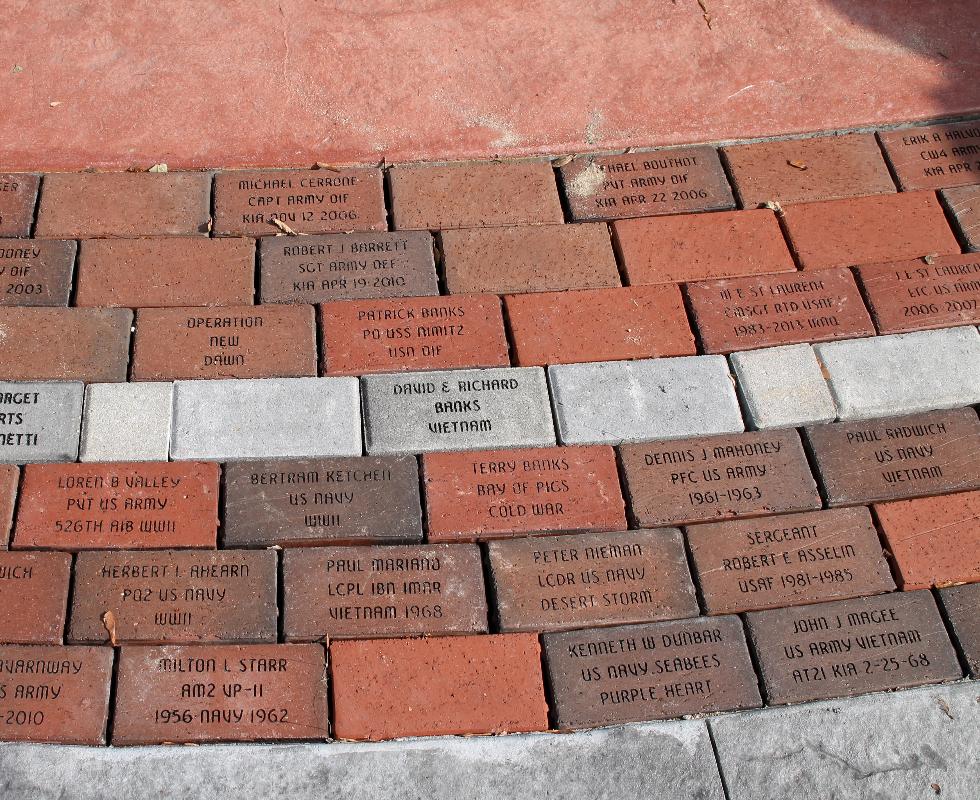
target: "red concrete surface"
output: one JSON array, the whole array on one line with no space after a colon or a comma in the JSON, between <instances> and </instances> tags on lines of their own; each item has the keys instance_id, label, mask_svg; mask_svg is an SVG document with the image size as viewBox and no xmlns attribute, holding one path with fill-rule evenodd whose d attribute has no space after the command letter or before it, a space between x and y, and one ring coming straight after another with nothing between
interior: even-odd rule
<instances>
[{"instance_id":1,"label":"red concrete surface","mask_svg":"<svg viewBox=\"0 0 980 800\"><path fill-rule=\"evenodd\" d=\"M980 83L975 78L980 36L975 25L976 0L816 0L806 3L766 3L749 0L705 0L706 14L695 0L655 3L489 0L333 0L253 0L73 2L40 0L5 4L0 32L0 97L0 166L11 169L149 166L162 160L172 167L271 165L451 158L703 141L938 117L980 108Z\"/></svg>"}]
</instances>

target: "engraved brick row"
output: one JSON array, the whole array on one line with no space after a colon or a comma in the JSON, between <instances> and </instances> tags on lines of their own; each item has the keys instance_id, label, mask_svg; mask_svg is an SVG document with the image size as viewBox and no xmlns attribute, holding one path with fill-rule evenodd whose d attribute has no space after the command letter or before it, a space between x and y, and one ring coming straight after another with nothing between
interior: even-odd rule
<instances>
[{"instance_id":1,"label":"engraved brick row","mask_svg":"<svg viewBox=\"0 0 980 800\"><path fill-rule=\"evenodd\" d=\"M0 308L0 322L9 333L0 347L4 359L0 377L16 380L78 380L96 382L135 380L296 377L317 375L317 347L313 308L307 305L228 305L209 309L168 304L136 310L133 357L129 358L129 332L133 314L128 308ZM493 295L453 295L449 297L399 298L326 303L321 306L322 372L328 376L416 370L504 366L510 363L500 304ZM518 365L540 365L692 355L697 351L678 285L664 284L506 296L506 310ZM840 269L691 283L685 287L704 352L725 353L789 344L873 336L875 330L850 270ZM962 254L919 261L861 266L859 274L880 332L917 331L980 322L980 265L974 255ZM908 358L927 337L894 340L877 337L837 350L859 354L861 348L909 350ZM923 363L920 370L926 378L940 366ZM939 341L954 334L940 330L933 335ZM204 298L187 294L187 302L204 302ZM49 335L52 330L65 330L66 337ZM120 243L108 240L95 244L115 246ZM872 371L869 380L883 380Z\"/></svg>"},{"instance_id":2,"label":"engraved brick row","mask_svg":"<svg viewBox=\"0 0 980 800\"><path fill-rule=\"evenodd\" d=\"M544 713L535 637L500 635L457 639L387 640L333 643L337 737L370 739L448 733L490 733L539 729ZM121 744L266 739L327 738L325 704L323 651L315 646L212 646L122 647L114 742ZM726 616L544 636L558 727L574 727L759 706L759 696L739 620ZM771 702L814 699L960 678L959 666L930 598L913 593L801 607L800 614L773 618L773 625L793 625L783 639L773 639L769 618L754 613L748 618ZM83 648L5 649L13 672L23 672L24 656L29 656L35 673L78 672ZM25 720L26 737L73 741L62 727L42 733L43 715ZM105 717L89 719L84 741L98 743ZM417 705L405 705L407 696L422 697L435 710L419 714ZM73 725L69 710L56 704L48 722L69 714L58 726ZM811 633L846 628L837 639L814 639ZM15 711L36 715L37 704L15 703ZM782 665L785 657L803 659L791 669ZM804 695L783 686L809 685ZM422 668L423 680L413 680L412 667ZM824 658L853 652L855 658ZM80 696L82 707L90 707L87 695ZM457 661L470 665L468 670L456 669Z\"/></svg>"},{"instance_id":3,"label":"engraved brick row","mask_svg":"<svg viewBox=\"0 0 980 800\"><path fill-rule=\"evenodd\" d=\"M336 738L373 740L411 735L497 733L547 729L547 714L537 638L523 633L453 638L341 641L330 644ZM122 646L112 740L114 744L307 739L328 739L326 655L319 644L281 645ZM573 728L761 706L761 700L740 619L721 616L544 635L543 644L557 728ZM770 703L783 703L955 680L962 672L930 594L914 592L749 614L748 625ZM18 722L0 733L0 739L89 743L104 743L112 655L108 647L0 647L0 665L10 676L10 710ZM964 620L963 595L946 595L957 621ZM26 676L44 674L52 681L39 687Z\"/></svg>"},{"instance_id":4,"label":"engraved brick row","mask_svg":"<svg viewBox=\"0 0 980 800\"><path fill-rule=\"evenodd\" d=\"M613 451L607 446L571 446L428 454L422 459L430 540L469 541L545 531L623 530L626 520ZM225 541L232 545L406 543L421 539L416 459L392 457L256 461L226 465ZM621 445L620 452L631 520L640 526L653 527L819 509L821 498L797 432L789 429ZM145 539L135 527L145 512L167 508L159 547L214 545L217 464L139 463L112 462L105 465L53 464L25 467L15 545L75 549L140 546ZM803 431L829 506L855 505L979 489L980 472L975 455L980 437L980 421L972 408L963 408L908 416L812 426ZM418 394L444 395L462 381L473 390L468 373L452 373L449 382L397 383L415 404ZM19 472L5 467L1 510L5 544ZM7 393L9 403L38 409L41 392L23 389ZM141 490L166 491L181 486L181 494L143 503ZM508 395L516 388L507 380L496 379L478 388ZM58 530L63 511L76 511L71 525ZM434 410L459 400L428 400ZM43 438L43 432L6 435ZM51 389L72 388L70 384L52 384ZM208 382L188 384L211 388Z\"/></svg>"}]
</instances>

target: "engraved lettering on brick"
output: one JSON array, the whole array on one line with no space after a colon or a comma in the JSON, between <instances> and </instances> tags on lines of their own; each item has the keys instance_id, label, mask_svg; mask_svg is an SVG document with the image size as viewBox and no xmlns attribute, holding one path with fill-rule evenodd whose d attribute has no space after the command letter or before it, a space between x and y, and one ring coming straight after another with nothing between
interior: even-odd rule
<instances>
[{"instance_id":1,"label":"engraved lettering on brick","mask_svg":"<svg viewBox=\"0 0 980 800\"><path fill-rule=\"evenodd\" d=\"M874 329L850 270L811 271L801 278L780 276L749 278L690 284L688 290L707 353L728 352L774 345L823 341L839 338L873 335Z\"/></svg>"},{"instance_id":2,"label":"engraved lettering on brick","mask_svg":"<svg viewBox=\"0 0 980 800\"><path fill-rule=\"evenodd\" d=\"M961 678L962 672L932 596L927 590L750 613L747 618L751 637L759 659L769 701L774 704L853 695L865 692L921 685Z\"/></svg>"},{"instance_id":3,"label":"engraved lettering on brick","mask_svg":"<svg viewBox=\"0 0 980 800\"><path fill-rule=\"evenodd\" d=\"M491 543L488 548L501 629L505 631L546 631L696 616L698 608L688 568L681 535L678 530L652 530L520 539Z\"/></svg>"},{"instance_id":4,"label":"engraved lettering on brick","mask_svg":"<svg viewBox=\"0 0 980 800\"><path fill-rule=\"evenodd\" d=\"M0 555L0 644L61 644L65 619L72 557L65 553L31 553L2 551Z\"/></svg>"},{"instance_id":5,"label":"engraved lettering on brick","mask_svg":"<svg viewBox=\"0 0 980 800\"><path fill-rule=\"evenodd\" d=\"M46 646L0 647L0 741L22 741L96 745L105 744L105 736L113 655L111 648Z\"/></svg>"},{"instance_id":6,"label":"engraved lettering on brick","mask_svg":"<svg viewBox=\"0 0 980 800\"><path fill-rule=\"evenodd\" d=\"M974 122L933 126L878 133L904 189L945 187L976 183L980 167L980 125Z\"/></svg>"},{"instance_id":7,"label":"engraved lettering on brick","mask_svg":"<svg viewBox=\"0 0 980 800\"><path fill-rule=\"evenodd\" d=\"M232 546L311 544L365 544L374 542L397 543L422 541L422 530L417 463L414 457L355 457L332 459L250 461L225 465L225 545Z\"/></svg>"},{"instance_id":8,"label":"engraved lettering on brick","mask_svg":"<svg viewBox=\"0 0 980 800\"><path fill-rule=\"evenodd\" d=\"M487 612L479 548L471 545L431 545L427 546L344 547L293 550L284 554L284 633L287 641L316 641L329 639L487 632Z\"/></svg>"},{"instance_id":9,"label":"engraved lettering on brick","mask_svg":"<svg viewBox=\"0 0 980 800\"><path fill-rule=\"evenodd\" d=\"M366 423L368 452L404 451L415 452L502 446L554 444L554 434L543 371L539 368L498 369L411 373L403 375L369 375L361 378Z\"/></svg>"},{"instance_id":10,"label":"engraved lettering on brick","mask_svg":"<svg viewBox=\"0 0 980 800\"><path fill-rule=\"evenodd\" d=\"M431 235L427 232L382 232L306 237L301 241L284 237L263 239L260 244L262 271L262 302L322 302L331 300L432 295L438 294Z\"/></svg>"},{"instance_id":11,"label":"engraved lettering on brick","mask_svg":"<svg viewBox=\"0 0 980 800\"><path fill-rule=\"evenodd\" d=\"M694 147L617 156L591 156L577 158L561 168L562 180L575 219L620 218L713 209L733 208L734 201L716 151L711 146Z\"/></svg>"},{"instance_id":12,"label":"engraved lettering on brick","mask_svg":"<svg viewBox=\"0 0 980 800\"><path fill-rule=\"evenodd\" d=\"M47 240L0 240L0 305L25 306L67 306L71 287L72 270L77 246L74 241Z\"/></svg>"},{"instance_id":13,"label":"engraved lettering on brick","mask_svg":"<svg viewBox=\"0 0 980 800\"><path fill-rule=\"evenodd\" d=\"M69 641L85 643L103 643L111 640L104 615L112 613L111 638L118 642L171 643L209 641L255 642L276 640L277 628L276 591L276 557L272 551L170 551L91 552L78 554L75 566L75 587Z\"/></svg>"},{"instance_id":14,"label":"engraved lettering on brick","mask_svg":"<svg viewBox=\"0 0 980 800\"><path fill-rule=\"evenodd\" d=\"M973 409L967 408L875 420L814 426L805 430L816 460L822 483L830 505L842 505L913 497L944 492L980 488L980 461L976 457L980 439L980 421Z\"/></svg>"},{"instance_id":15,"label":"engraved lettering on brick","mask_svg":"<svg viewBox=\"0 0 980 800\"><path fill-rule=\"evenodd\" d=\"M15 547L34 547L76 550L108 548L155 548L173 546L214 547L217 523L217 490L219 467L216 463L103 464L28 465L24 471L21 500L13 542Z\"/></svg>"},{"instance_id":16,"label":"engraved lettering on brick","mask_svg":"<svg viewBox=\"0 0 980 800\"><path fill-rule=\"evenodd\" d=\"M328 736L325 654L321 645L211 645L207 646L123 647L120 655L113 744L149 744L165 742L284 740L323 740Z\"/></svg>"},{"instance_id":17,"label":"engraved lettering on brick","mask_svg":"<svg viewBox=\"0 0 980 800\"><path fill-rule=\"evenodd\" d=\"M295 231L312 232L356 230L376 230L385 228L384 203L380 169L352 169L340 172L316 171L223 172L215 178L215 231L217 235L234 234L270 235L279 232L276 221Z\"/></svg>"},{"instance_id":18,"label":"engraved lettering on brick","mask_svg":"<svg viewBox=\"0 0 980 800\"><path fill-rule=\"evenodd\" d=\"M505 366L510 364L499 299L492 295L469 295L446 298L389 300L384 302L363 301L331 303L322 305L322 329L324 345L324 367L327 374L358 374L426 369Z\"/></svg>"},{"instance_id":19,"label":"engraved lettering on brick","mask_svg":"<svg viewBox=\"0 0 980 800\"><path fill-rule=\"evenodd\" d=\"M870 512L865 508L832 510L690 526L686 532L707 612L711 614L733 613L891 591L894 586Z\"/></svg>"},{"instance_id":20,"label":"engraved lettering on brick","mask_svg":"<svg viewBox=\"0 0 980 800\"><path fill-rule=\"evenodd\" d=\"M937 257L930 265L921 260L859 267L859 275L868 295L880 332L886 333L937 328L980 322L980 257L973 254Z\"/></svg>"},{"instance_id":21,"label":"engraved lettering on brick","mask_svg":"<svg viewBox=\"0 0 980 800\"><path fill-rule=\"evenodd\" d=\"M728 616L615 628L544 635L544 648L557 708L558 728L575 728L761 706L761 701L739 618Z\"/></svg>"},{"instance_id":22,"label":"engraved lettering on brick","mask_svg":"<svg viewBox=\"0 0 980 800\"><path fill-rule=\"evenodd\" d=\"M631 497L633 513L643 527L820 508L820 499L797 433L790 431L759 432L622 446L621 453Z\"/></svg>"},{"instance_id":23,"label":"engraved lettering on brick","mask_svg":"<svg viewBox=\"0 0 980 800\"><path fill-rule=\"evenodd\" d=\"M433 541L477 539L514 535L536 530L607 530L625 527L625 518L613 450L608 446L483 451L468 453L427 454L423 460L429 523L429 539Z\"/></svg>"}]
</instances>

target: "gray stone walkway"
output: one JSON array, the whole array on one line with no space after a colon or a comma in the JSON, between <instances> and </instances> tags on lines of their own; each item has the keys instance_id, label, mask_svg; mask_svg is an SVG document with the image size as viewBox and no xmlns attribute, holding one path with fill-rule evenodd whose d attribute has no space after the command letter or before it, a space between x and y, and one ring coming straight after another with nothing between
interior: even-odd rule
<instances>
[{"instance_id":1,"label":"gray stone walkway","mask_svg":"<svg viewBox=\"0 0 980 800\"><path fill-rule=\"evenodd\" d=\"M908 800L940 797L944 800L976 800L980 795L980 683L973 681L862 697L728 715L709 721L730 800Z\"/></svg>"},{"instance_id":2,"label":"gray stone walkway","mask_svg":"<svg viewBox=\"0 0 980 800\"><path fill-rule=\"evenodd\" d=\"M302 800L317 798L460 800L464 798L589 798L664 800L786 800L901 800L941 796L945 800L975 800L980 786L980 682L969 681L887 694L719 716L710 719L639 724L571 734L543 734L490 737L417 739L378 744L240 745L190 747L96 748L12 744L0 745L0 797L4 800L87 800L251 798ZM719 757L716 764L709 728Z\"/></svg>"}]
</instances>

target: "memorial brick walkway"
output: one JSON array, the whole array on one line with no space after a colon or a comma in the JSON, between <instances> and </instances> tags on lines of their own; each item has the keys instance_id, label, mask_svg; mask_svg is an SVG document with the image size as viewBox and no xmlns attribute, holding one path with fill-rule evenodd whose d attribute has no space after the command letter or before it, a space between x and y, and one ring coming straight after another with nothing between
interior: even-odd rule
<instances>
[{"instance_id":1,"label":"memorial brick walkway","mask_svg":"<svg viewBox=\"0 0 980 800\"><path fill-rule=\"evenodd\" d=\"M77 797L98 797L90 754L111 774L132 768L145 789L184 797L192 777L263 796L235 772L257 759L289 774L265 793L302 797L322 780L352 796L377 796L397 755L431 796L452 794L474 763L497 763L500 786L546 795L558 777L594 797L606 752L631 780L637 759L660 759L663 797L757 798L804 786L799 796L834 797L817 772L893 797L975 797L980 653L980 119L943 124L754 142L512 160L276 170L0 174L0 743L0 759L0 786L17 799L80 775ZM172 775L152 744L254 743L187 753L186 770ZM869 736L911 737L885 769ZM354 742L476 734L541 734L369 745Z\"/></svg>"}]
</instances>

